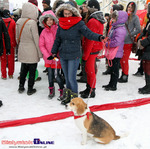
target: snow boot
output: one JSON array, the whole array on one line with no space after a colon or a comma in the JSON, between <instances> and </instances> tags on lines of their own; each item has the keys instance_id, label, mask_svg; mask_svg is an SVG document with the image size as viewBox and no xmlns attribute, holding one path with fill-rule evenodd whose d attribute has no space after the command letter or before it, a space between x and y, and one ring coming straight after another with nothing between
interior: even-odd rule
<instances>
[{"instance_id":1,"label":"snow boot","mask_svg":"<svg viewBox=\"0 0 150 149\"><path fill-rule=\"evenodd\" d=\"M145 77L146 85L144 87L139 89L139 93L142 94L150 94L150 75L149 75L145 73Z\"/></svg>"},{"instance_id":2,"label":"snow boot","mask_svg":"<svg viewBox=\"0 0 150 149\"><path fill-rule=\"evenodd\" d=\"M3 104L1 100L0 99L0 108Z\"/></svg>"},{"instance_id":3,"label":"snow boot","mask_svg":"<svg viewBox=\"0 0 150 149\"><path fill-rule=\"evenodd\" d=\"M106 71L101 74L106 75L112 74L111 73L111 69L108 65L108 67Z\"/></svg>"},{"instance_id":4,"label":"snow boot","mask_svg":"<svg viewBox=\"0 0 150 149\"><path fill-rule=\"evenodd\" d=\"M19 93L23 93L25 90L24 86L19 85L18 93L19 91Z\"/></svg>"},{"instance_id":5,"label":"snow boot","mask_svg":"<svg viewBox=\"0 0 150 149\"><path fill-rule=\"evenodd\" d=\"M58 89L59 92L60 90L60 95L57 99L57 100L62 101L63 99L63 89Z\"/></svg>"},{"instance_id":6,"label":"snow boot","mask_svg":"<svg viewBox=\"0 0 150 149\"><path fill-rule=\"evenodd\" d=\"M95 96L95 88L90 89L92 88L89 86L88 85L86 90L82 92L81 97L84 98L88 98L90 94L90 98L94 98Z\"/></svg>"},{"instance_id":7,"label":"snow boot","mask_svg":"<svg viewBox=\"0 0 150 149\"><path fill-rule=\"evenodd\" d=\"M31 95L35 93L36 91L37 90L29 87L27 93L27 95Z\"/></svg>"},{"instance_id":8,"label":"snow boot","mask_svg":"<svg viewBox=\"0 0 150 149\"><path fill-rule=\"evenodd\" d=\"M25 80L20 80L19 83L20 81L19 86L18 92L20 93L23 93L25 90L24 86L25 82Z\"/></svg>"},{"instance_id":9,"label":"snow boot","mask_svg":"<svg viewBox=\"0 0 150 149\"><path fill-rule=\"evenodd\" d=\"M63 94L60 101L61 101L65 100L68 95L70 91L70 89L64 88L63 90Z\"/></svg>"},{"instance_id":10,"label":"snow boot","mask_svg":"<svg viewBox=\"0 0 150 149\"><path fill-rule=\"evenodd\" d=\"M86 84L86 89L82 91L79 92L79 94L84 94L88 93L90 88L89 84Z\"/></svg>"},{"instance_id":11,"label":"snow boot","mask_svg":"<svg viewBox=\"0 0 150 149\"><path fill-rule=\"evenodd\" d=\"M133 73L133 76L141 77L145 74L142 72L137 71L134 75Z\"/></svg>"},{"instance_id":12,"label":"snow boot","mask_svg":"<svg viewBox=\"0 0 150 149\"><path fill-rule=\"evenodd\" d=\"M51 100L55 95L55 87L49 87L49 90L50 92L48 96Z\"/></svg>"},{"instance_id":13,"label":"snow boot","mask_svg":"<svg viewBox=\"0 0 150 149\"><path fill-rule=\"evenodd\" d=\"M64 105L68 104L71 100L72 99L79 96L78 95L77 93L74 93L69 89L66 90L67 93L66 94L67 96L65 98L61 103L63 105Z\"/></svg>"},{"instance_id":14,"label":"snow boot","mask_svg":"<svg viewBox=\"0 0 150 149\"><path fill-rule=\"evenodd\" d=\"M124 83L128 82L128 75L125 75L122 71L122 74L120 78L118 80L119 83Z\"/></svg>"}]
</instances>

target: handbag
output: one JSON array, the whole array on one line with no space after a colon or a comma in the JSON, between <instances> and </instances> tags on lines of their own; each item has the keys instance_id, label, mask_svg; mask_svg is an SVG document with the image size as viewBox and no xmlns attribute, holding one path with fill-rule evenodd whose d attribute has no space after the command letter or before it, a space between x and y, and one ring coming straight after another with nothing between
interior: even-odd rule
<instances>
[{"instance_id":1,"label":"handbag","mask_svg":"<svg viewBox=\"0 0 150 149\"><path fill-rule=\"evenodd\" d=\"M133 38L131 35L131 33L128 28L127 24L125 24L128 31L131 39L133 43L132 49L132 53L136 53L138 49L138 46L136 41L136 37Z\"/></svg>"},{"instance_id":2,"label":"handbag","mask_svg":"<svg viewBox=\"0 0 150 149\"><path fill-rule=\"evenodd\" d=\"M103 47L105 51L104 56L105 54L105 56L108 60L108 64L111 68L112 64L112 61L115 57L118 50L119 46L115 47L109 47L109 40L108 42L108 46L107 48L104 42L103 43ZM111 63L110 64L110 62L111 62Z\"/></svg>"}]
</instances>

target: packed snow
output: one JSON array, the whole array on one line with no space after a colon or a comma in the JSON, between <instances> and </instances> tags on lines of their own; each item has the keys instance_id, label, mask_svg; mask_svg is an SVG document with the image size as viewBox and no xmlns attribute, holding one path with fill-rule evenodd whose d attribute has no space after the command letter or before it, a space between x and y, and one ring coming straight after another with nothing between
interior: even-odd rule
<instances>
[{"instance_id":1,"label":"packed snow","mask_svg":"<svg viewBox=\"0 0 150 149\"><path fill-rule=\"evenodd\" d=\"M16 127L2 128L0 130L0 149L19 148L36 148L59 149L92 149L90 148L99 149L150 149L150 105L148 104L142 106L130 108L122 109L118 109L95 112L94 113L106 120L115 130L117 135L125 136L118 140L113 141L106 145L102 145L97 143L93 140L88 140L86 145L81 145L81 139L82 141L81 133L74 123L73 117L61 120L41 123L30 125L25 125ZM56 84L55 82L56 94L52 100L48 99L49 90L48 89L48 80L47 75L43 73L44 67L44 62L42 58L38 65L39 76L43 79L40 81L35 83L36 93L30 96L26 95L27 87L27 81L25 86L26 90L22 95L17 92L19 83L18 79L20 68L20 62L15 62L15 68L14 79L0 80L1 89L0 100L3 100L3 105L0 109L0 121L9 120L13 120L27 118L37 117L49 114L68 111L57 99L59 95L57 82ZM142 77L136 77L131 74L136 72L139 65L139 61L130 60L129 65L129 78L128 83L118 84L117 91L105 91L101 86L108 84L110 75L102 75L102 72L105 71L105 59L101 59L101 61L97 62L98 66L97 80L96 91L96 98L89 98L88 102L88 106L99 105L110 103L126 101L137 99L141 98L150 97L150 95L143 95L138 93L138 88L143 87L145 84L144 76ZM36 138L38 138L42 141L53 141L53 144L26 145L14 145L2 144L2 141L6 140L11 141L32 141ZM86 89L84 83L78 83L79 91ZM80 71L78 69L78 74ZM87 102L87 99L84 100ZM120 72L121 75L121 69Z\"/></svg>"}]
</instances>

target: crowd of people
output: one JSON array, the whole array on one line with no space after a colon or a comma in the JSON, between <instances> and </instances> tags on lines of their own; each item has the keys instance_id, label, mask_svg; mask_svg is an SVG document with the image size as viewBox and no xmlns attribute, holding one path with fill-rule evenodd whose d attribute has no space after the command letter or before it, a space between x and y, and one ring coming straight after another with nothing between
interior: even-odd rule
<instances>
[{"instance_id":1,"label":"crowd of people","mask_svg":"<svg viewBox=\"0 0 150 149\"><path fill-rule=\"evenodd\" d=\"M48 76L48 84L49 94L48 96L51 100L55 95L55 90L54 81L58 83L60 95L57 99L64 105L70 102L71 99L80 95L83 98L94 98L96 95L96 74L98 70L96 63L99 54L102 53L104 44L108 48L118 48L115 56L111 61L112 65L110 66L110 60L106 58L106 71L102 73L105 75L110 74L110 80L108 84L101 86L107 91L117 91L117 83L127 83L129 75L129 58L132 51L134 38L136 38L138 46L138 55L140 52L141 66L138 70L142 69L144 72L146 85L138 90L139 94L150 94L150 33L149 22L150 24L150 0L147 0L145 4L145 17L143 25L136 14L137 10L137 6L135 2L129 2L125 8L120 4L111 5L110 12L104 14L100 9L100 6L97 0L85 0L81 6L78 6L74 0L70 0L66 2L62 0L55 0L53 7L51 7L51 0L42 0L43 8L43 12L40 11L37 0L28 0L28 2L23 4L21 11L15 10L15 12L19 13L17 18L6 9L0 9L0 50L1 72L1 78L6 81L7 77L7 67L8 69L8 77L12 80L15 69L15 53L17 53L18 61L21 63L18 92L22 94L25 90L25 84L27 75L29 73L27 95L32 95L37 91L34 87L36 73L40 59L40 58L44 58L45 66ZM85 90L79 92L77 80L76 81L77 71L81 65L81 73L77 75L82 77L78 81L86 84ZM119 78L119 69L122 69L122 74ZM133 75L139 76L139 72L137 72Z\"/></svg>"}]
</instances>

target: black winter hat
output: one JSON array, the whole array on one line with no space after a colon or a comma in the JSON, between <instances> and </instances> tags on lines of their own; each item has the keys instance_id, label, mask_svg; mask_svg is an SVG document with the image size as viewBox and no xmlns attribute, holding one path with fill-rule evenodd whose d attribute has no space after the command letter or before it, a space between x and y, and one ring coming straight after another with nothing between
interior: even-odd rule
<instances>
[{"instance_id":1,"label":"black winter hat","mask_svg":"<svg viewBox=\"0 0 150 149\"><path fill-rule=\"evenodd\" d=\"M10 11L6 9L4 11L3 9L2 16L5 18L9 18L10 16Z\"/></svg>"},{"instance_id":2,"label":"black winter hat","mask_svg":"<svg viewBox=\"0 0 150 149\"><path fill-rule=\"evenodd\" d=\"M46 3L49 7L51 2L50 0L49 0L43 0L42 3Z\"/></svg>"},{"instance_id":3,"label":"black winter hat","mask_svg":"<svg viewBox=\"0 0 150 149\"><path fill-rule=\"evenodd\" d=\"M100 6L98 1L96 0L89 0L87 4L87 6L89 6L91 8L97 9L99 11L100 10Z\"/></svg>"},{"instance_id":4,"label":"black winter hat","mask_svg":"<svg viewBox=\"0 0 150 149\"><path fill-rule=\"evenodd\" d=\"M117 10L117 11L121 10L121 7L118 5L112 5L113 11Z\"/></svg>"}]
</instances>

